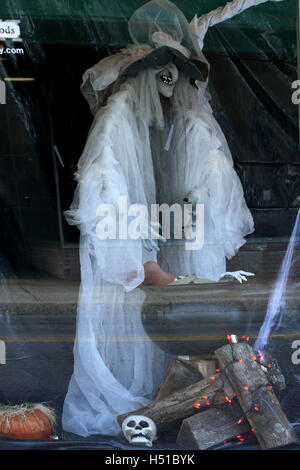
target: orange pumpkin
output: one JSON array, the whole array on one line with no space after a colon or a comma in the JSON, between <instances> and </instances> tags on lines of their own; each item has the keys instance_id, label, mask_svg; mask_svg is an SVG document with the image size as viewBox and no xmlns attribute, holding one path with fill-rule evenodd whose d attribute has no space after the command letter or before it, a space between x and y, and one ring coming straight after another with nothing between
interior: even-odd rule
<instances>
[{"instance_id":1,"label":"orange pumpkin","mask_svg":"<svg viewBox=\"0 0 300 470\"><path fill-rule=\"evenodd\" d=\"M54 416L52 410L42 405L16 405L18 406L6 407L0 407L0 435L22 439L48 439L52 431L52 425L54 421Z\"/></svg>"}]
</instances>

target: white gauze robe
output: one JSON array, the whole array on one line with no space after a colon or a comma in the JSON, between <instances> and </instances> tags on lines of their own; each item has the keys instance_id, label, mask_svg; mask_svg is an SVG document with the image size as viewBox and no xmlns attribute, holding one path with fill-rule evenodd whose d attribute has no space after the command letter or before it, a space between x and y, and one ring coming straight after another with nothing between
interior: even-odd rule
<instances>
[{"instance_id":1,"label":"white gauze robe","mask_svg":"<svg viewBox=\"0 0 300 470\"><path fill-rule=\"evenodd\" d=\"M194 200L205 205L205 243L201 251L186 251L183 242L169 240L160 248L163 261L173 275L195 273L200 277L217 280L225 269L225 256L231 257L245 241L243 237L253 230L253 220L244 200L242 186L234 170L229 150L224 137L211 112L209 105L202 99L197 110L178 113L167 119L163 130L156 129L144 120L142 110L137 108L132 82L128 80L96 114L84 151L80 159L76 176L78 183L70 210L65 213L69 223L77 225L81 232L80 245L81 278L74 357L74 370L64 404L62 420L64 430L84 436L95 434L117 435L120 431L116 415L138 409L152 400L165 371L168 358L145 334L140 316L145 293L138 287L144 279L144 262L157 259L156 251L149 252L145 250L141 239L99 239L96 231L100 218L97 214L98 206L106 203L115 205L118 216L119 196L127 197L128 205L138 203L148 206L157 202L173 203L181 201L191 193ZM169 151L163 150L168 137L171 137Z\"/></svg>"}]
</instances>

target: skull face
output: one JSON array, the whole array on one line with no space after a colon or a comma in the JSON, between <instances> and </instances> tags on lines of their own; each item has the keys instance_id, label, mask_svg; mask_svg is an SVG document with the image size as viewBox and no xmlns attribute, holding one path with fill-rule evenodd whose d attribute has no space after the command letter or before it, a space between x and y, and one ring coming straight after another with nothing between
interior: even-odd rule
<instances>
[{"instance_id":1,"label":"skull face","mask_svg":"<svg viewBox=\"0 0 300 470\"><path fill-rule=\"evenodd\" d=\"M126 438L131 444L144 445L150 447L152 446L152 442L156 435L157 430L154 422L149 418L145 416L137 415L131 415L124 420L122 424L122 430Z\"/></svg>"},{"instance_id":2,"label":"skull face","mask_svg":"<svg viewBox=\"0 0 300 470\"><path fill-rule=\"evenodd\" d=\"M178 79L178 70L175 64L169 62L169 64L160 69L156 71L156 77L158 90L160 94L168 98L173 95L174 88L176 83Z\"/></svg>"}]
</instances>

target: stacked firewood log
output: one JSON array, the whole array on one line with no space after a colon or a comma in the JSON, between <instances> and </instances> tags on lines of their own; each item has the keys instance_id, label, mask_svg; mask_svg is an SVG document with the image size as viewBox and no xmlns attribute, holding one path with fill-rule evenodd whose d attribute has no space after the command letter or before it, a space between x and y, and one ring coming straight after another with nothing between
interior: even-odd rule
<instances>
[{"instance_id":1,"label":"stacked firewood log","mask_svg":"<svg viewBox=\"0 0 300 470\"><path fill-rule=\"evenodd\" d=\"M297 438L275 394L285 388L285 380L275 360L267 354L262 355L255 351L247 341L237 342L230 337L228 344L216 350L213 358L209 360L202 360L195 358L181 358L171 360L163 382L154 401L147 406L118 417L119 425L129 415L140 415L149 416L156 424L159 431L177 432L176 442L181 448L205 450L233 439L245 440L249 435L254 434L262 449L276 448L296 442Z\"/></svg>"}]
</instances>

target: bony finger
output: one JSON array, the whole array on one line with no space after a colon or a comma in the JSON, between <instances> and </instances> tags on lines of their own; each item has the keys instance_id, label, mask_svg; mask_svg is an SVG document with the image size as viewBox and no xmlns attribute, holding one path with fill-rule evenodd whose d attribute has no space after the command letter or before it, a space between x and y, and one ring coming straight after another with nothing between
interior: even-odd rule
<instances>
[{"instance_id":1,"label":"bony finger","mask_svg":"<svg viewBox=\"0 0 300 470\"><path fill-rule=\"evenodd\" d=\"M147 251L152 251L153 249L157 251L159 251L159 249L157 245L154 240L151 239L147 239L145 243L145 247Z\"/></svg>"},{"instance_id":2,"label":"bony finger","mask_svg":"<svg viewBox=\"0 0 300 470\"><path fill-rule=\"evenodd\" d=\"M160 251L160 250L157 244L153 243L152 246L153 248L152 249L156 251Z\"/></svg>"},{"instance_id":3,"label":"bony finger","mask_svg":"<svg viewBox=\"0 0 300 470\"><path fill-rule=\"evenodd\" d=\"M151 252L153 248L151 247L149 243L145 242L143 244L145 249L150 252L150 250Z\"/></svg>"}]
</instances>

